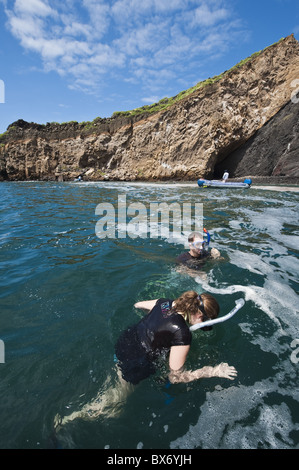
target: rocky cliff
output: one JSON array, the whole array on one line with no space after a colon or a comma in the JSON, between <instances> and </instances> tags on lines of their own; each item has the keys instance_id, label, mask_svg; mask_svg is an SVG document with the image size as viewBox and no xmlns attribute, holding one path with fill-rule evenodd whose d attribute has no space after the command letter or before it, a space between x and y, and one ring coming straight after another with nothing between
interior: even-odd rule
<instances>
[{"instance_id":1,"label":"rocky cliff","mask_svg":"<svg viewBox=\"0 0 299 470\"><path fill-rule=\"evenodd\" d=\"M237 178L245 175L264 176L263 181L268 177L272 177L274 181L279 181L279 177L290 180L290 182L299 182L299 100L290 101L268 122L259 130L241 147L229 155L215 166L215 177L221 177L225 169L229 170L230 174Z\"/></svg>"},{"instance_id":2,"label":"rocky cliff","mask_svg":"<svg viewBox=\"0 0 299 470\"><path fill-rule=\"evenodd\" d=\"M228 169L232 177L280 175L298 177L299 173L297 153L298 145L298 120L299 104L297 99L290 100L299 74L299 42L291 35L223 74L216 80L198 86L192 93L163 110L150 114L104 119L99 118L89 125L75 123L38 125L20 120L12 124L0 140L0 173L3 179L15 180L34 179L46 180L50 179L67 180L83 173L88 180L169 180L173 179L194 180L200 177L218 177L223 169Z\"/></svg>"}]
</instances>

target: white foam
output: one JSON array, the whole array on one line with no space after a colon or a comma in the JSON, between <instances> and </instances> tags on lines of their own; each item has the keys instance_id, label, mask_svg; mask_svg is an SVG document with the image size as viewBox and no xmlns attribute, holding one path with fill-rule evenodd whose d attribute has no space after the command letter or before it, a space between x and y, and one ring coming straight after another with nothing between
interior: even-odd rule
<instances>
[{"instance_id":1,"label":"white foam","mask_svg":"<svg viewBox=\"0 0 299 470\"><path fill-rule=\"evenodd\" d=\"M261 287L255 286L251 286L235 285L224 287L214 287L200 278L194 279L199 283L200 283L203 289L204 290L212 294L223 295L225 296L230 295L237 293L245 293L245 302L251 301L260 309L264 311L273 321L277 326L282 334L284 334L283 327L282 329L281 324L269 307L270 302L265 296L265 290Z\"/></svg>"},{"instance_id":2,"label":"white foam","mask_svg":"<svg viewBox=\"0 0 299 470\"><path fill-rule=\"evenodd\" d=\"M297 186L252 186L252 188L257 189L274 191L283 192L299 192L299 187Z\"/></svg>"},{"instance_id":3,"label":"white foam","mask_svg":"<svg viewBox=\"0 0 299 470\"><path fill-rule=\"evenodd\" d=\"M207 393L206 401L200 408L201 413L197 423L190 426L188 432L170 443L170 448L189 449L197 448L210 449L255 449L259 447L268 448L294 448L296 444L291 436L291 431L299 431L299 425L293 423L289 407L285 404L270 406L265 404L265 400L271 392L276 393L279 388L277 380L268 379L261 382L257 382L251 386L233 386L227 389L218 389Z\"/></svg>"},{"instance_id":4,"label":"white foam","mask_svg":"<svg viewBox=\"0 0 299 470\"><path fill-rule=\"evenodd\" d=\"M266 327L260 335L256 324L240 320L239 326L246 339L266 353L276 356L276 364L269 373L269 377L253 384L234 386L224 389L219 388L207 393L206 401L200 408L200 414L197 424L189 427L188 432L171 443L171 448L189 449L196 448L243 448L299 448L294 432L299 430L299 424L293 422L291 410L285 400L270 406L268 398L271 394L291 399L299 403L298 378L298 366L291 361L291 340L299 337L298 295L294 288L294 283L298 283L298 257L289 254L289 248L298 249L298 238L294 233L290 236L284 233L284 223L294 226L297 211L287 204L278 208L266 208L260 213L245 209L241 221L234 219L229 223L231 231L230 238L223 238L230 264L237 266L244 274L244 279L252 279L252 283L245 284L239 283L230 285L229 280L221 278L220 268L214 268L209 274L207 280L197 277L196 281L202 289L218 296L227 296L242 292L247 303L251 303L255 306L254 317L265 314L272 328ZM247 366L253 367L248 358ZM257 242L251 245L256 236ZM263 317L259 317L262 325ZM250 311L254 309L249 305Z\"/></svg>"}]
</instances>

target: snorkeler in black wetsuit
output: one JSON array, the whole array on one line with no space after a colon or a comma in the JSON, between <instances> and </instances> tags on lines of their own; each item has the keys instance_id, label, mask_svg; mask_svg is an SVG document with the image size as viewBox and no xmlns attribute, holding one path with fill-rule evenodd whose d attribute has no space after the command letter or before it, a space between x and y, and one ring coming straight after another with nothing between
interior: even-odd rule
<instances>
[{"instance_id":1,"label":"snorkeler in black wetsuit","mask_svg":"<svg viewBox=\"0 0 299 470\"><path fill-rule=\"evenodd\" d=\"M139 323L123 332L118 341L116 347L116 355L118 359L123 378L130 383L136 384L143 379L156 372L154 362L161 354L169 352L171 346L187 345L191 345L192 335L183 317L174 311L172 311L172 306L173 300L169 299L159 299L150 313L143 318Z\"/></svg>"},{"instance_id":2,"label":"snorkeler in black wetsuit","mask_svg":"<svg viewBox=\"0 0 299 470\"><path fill-rule=\"evenodd\" d=\"M81 409L63 418L59 416L55 417L55 429L79 417L90 419L100 416L117 416L121 409L120 405L133 390L135 385L156 371L156 359L161 356L164 358L164 352L169 352L169 380L171 384L186 383L202 378L221 377L233 380L237 374L236 368L225 363L221 363L216 366L207 366L194 370L185 370L184 366L190 347L192 337L188 323L195 326L207 320L217 318L219 311L219 306L215 298L207 293L198 294L194 291L187 291L174 301L170 299L161 299L137 302L134 307L150 312L135 325L123 332L117 342L115 350L118 363L116 384L105 391L101 390L95 398Z\"/></svg>"},{"instance_id":3,"label":"snorkeler in black wetsuit","mask_svg":"<svg viewBox=\"0 0 299 470\"><path fill-rule=\"evenodd\" d=\"M183 367L190 348L192 337L190 330L186 322L192 325L217 317L219 312L219 306L216 300L210 294L204 293L200 295L194 291L187 291L174 301L167 299L139 302L134 306L150 312L135 325L122 333L115 347L115 351L122 377L125 381L135 385L156 371L155 361L164 353L169 353L169 366L170 370L169 379L172 383L189 382L200 378L217 376L232 379L237 375L235 369L227 364L221 364L215 367L208 366L192 371L184 371Z\"/></svg>"},{"instance_id":4,"label":"snorkeler in black wetsuit","mask_svg":"<svg viewBox=\"0 0 299 470\"><path fill-rule=\"evenodd\" d=\"M186 265L188 268L193 269L198 269L202 268L205 260L209 257L209 253L207 252L202 253L198 256L194 256L189 252L184 252L176 258L176 263Z\"/></svg>"},{"instance_id":5,"label":"snorkeler in black wetsuit","mask_svg":"<svg viewBox=\"0 0 299 470\"><path fill-rule=\"evenodd\" d=\"M204 240L201 234L197 232L192 232L188 238L189 247L189 251L183 253L176 258L176 263L183 265L193 270L200 270L207 259L211 258L215 259L220 257L220 253L217 249L213 248L209 251L208 244L209 246L209 234L208 237L208 242L204 241ZM205 231L207 234L209 232Z\"/></svg>"}]
</instances>

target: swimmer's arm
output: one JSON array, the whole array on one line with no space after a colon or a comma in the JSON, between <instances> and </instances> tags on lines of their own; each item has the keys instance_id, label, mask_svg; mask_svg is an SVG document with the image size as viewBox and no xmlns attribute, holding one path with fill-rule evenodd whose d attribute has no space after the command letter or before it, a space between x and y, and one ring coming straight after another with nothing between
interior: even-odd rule
<instances>
[{"instance_id":1,"label":"swimmer's arm","mask_svg":"<svg viewBox=\"0 0 299 470\"><path fill-rule=\"evenodd\" d=\"M181 370L186 360L188 353L190 349L190 345L183 345L181 346L172 346L170 350L169 361L169 367L171 371L172 372L176 371Z\"/></svg>"},{"instance_id":2,"label":"swimmer's arm","mask_svg":"<svg viewBox=\"0 0 299 470\"><path fill-rule=\"evenodd\" d=\"M155 300L143 301L135 303L134 306L135 308L144 310L144 311L148 312L152 310L156 303L158 299Z\"/></svg>"},{"instance_id":3,"label":"swimmer's arm","mask_svg":"<svg viewBox=\"0 0 299 470\"><path fill-rule=\"evenodd\" d=\"M232 367L225 363L222 363L215 367L207 366L197 370L193 371L184 370L183 367L189 351L190 346L173 346L170 351L169 362L170 371L169 375L169 379L171 383L187 383L199 379L203 378L218 377L223 377L232 380L236 377L237 373L236 369Z\"/></svg>"}]
</instances>

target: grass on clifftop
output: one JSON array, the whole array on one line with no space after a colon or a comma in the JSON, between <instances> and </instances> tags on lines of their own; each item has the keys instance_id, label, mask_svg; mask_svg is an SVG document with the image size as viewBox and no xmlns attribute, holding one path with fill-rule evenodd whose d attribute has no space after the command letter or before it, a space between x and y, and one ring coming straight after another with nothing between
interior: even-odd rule
<instances>
[{"instance_id":1,"label":"grass on clifftop","mask_svg":"<svg viewBox=\"0 0 299 470\"><path fill-rule=\"evenodd\" d=\"M199 89L217 82L223 78L227 73L233 70L241 67L247 62L251 60L255 57L259 55L262 51L255 53L251 56L237 64L229 70L224 72L219 75L207 79L198 83L194 86L186 90L181 92L177 95L170 98L166 97L162 99L158 102L151 105L145 105L139 108L134 109L130 111L118 111L113 113L112 118L116 117L125 116L134 116L145 113L152 114L158 112L167 108L171 106L194 92Z\"/></svg>"},{"instance_id":2,"label":"grass on clifftop","mask_svg":"<svg viewBox=\"0 0 299 470\"><path fill-rule=\"evenodd\" d=\"M143 106L130 111L118 111L113 113L112 118L122 116L135 116L141 114L147 113L152 114L167 108L171 106L177 102L193 93L195 91L199 89L217 82L223 78L227 74L233 71L233 70L241 68L245 64L258 56L267 49L279 43L286 38L281 38L279 41L258 52L253 53L252 55L241 61L230 69L224 72L219 75L207 79L198 83L194 86L186 90L181 92L177 95L173 97L169 98L165 97L155 104Z\"/></svg>"}]
</instances>

